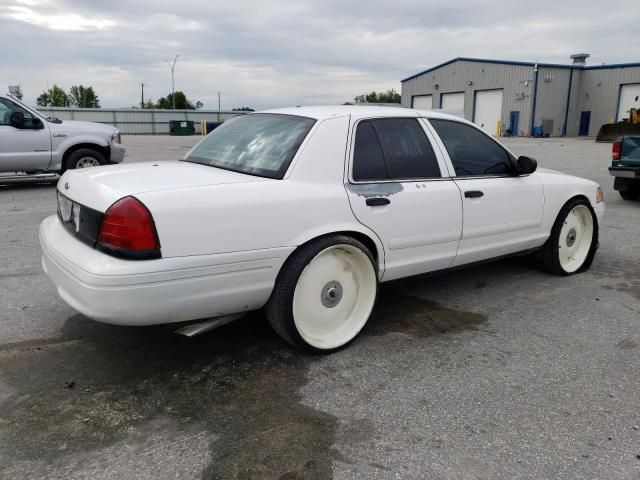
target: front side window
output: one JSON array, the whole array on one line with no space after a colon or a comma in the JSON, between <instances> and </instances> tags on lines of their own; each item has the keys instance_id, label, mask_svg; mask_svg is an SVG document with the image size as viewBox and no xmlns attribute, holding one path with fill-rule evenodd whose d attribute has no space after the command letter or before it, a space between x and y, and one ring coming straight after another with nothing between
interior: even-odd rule
<instances>
[{"instance_id":1,"label":"front side window","mask_svg":"<svg viewBox=\"0 0 640 480\"><path fill-rule=\"evenodd\" d=\"M393 180L408 179L437 178L441 175L435 154L421 126L415 118L383 118L361 121L358 125L355 138L352 175L355 181Z\"/></svg>"},{"instance_id":2,"label":"front side window","mask_svg":"<svg viewBox=\"0 0 640 480\"><path fill-rule=\"evenodd\" d=\"M0 98L0 125L10 125L10 117L13 112L22 112L24 116L24 124L23 128L28 129L35 128L36 119L35 119L33 114L27 110L4 98Z\"/></svg>"},{"instance_id":3,"label":"front side window","mask_svg":"<svg viewBox=\"0 0 640 480\"><path fill-rule=\"evenodd\" d=\"M471 176L504 175L511 173L512 169L510 158L507 151L502 148L499 144L477 129L473 127L459 122L448 120L430 119L429 121L445 145L457 176Z\"/></svg>"},{"instance_id":4,"label":"front side window","mask_svg":"<svg viewBox=\"0 0 640 480\"><path fill-rule=\"evenodd\" d=\"M281 179L304 139L316 121L305 117L271 114L251 114L233 118L214 130L192 151L185 161L203 164L215 167L264 177Z\"/></svg>"}]
</instances>

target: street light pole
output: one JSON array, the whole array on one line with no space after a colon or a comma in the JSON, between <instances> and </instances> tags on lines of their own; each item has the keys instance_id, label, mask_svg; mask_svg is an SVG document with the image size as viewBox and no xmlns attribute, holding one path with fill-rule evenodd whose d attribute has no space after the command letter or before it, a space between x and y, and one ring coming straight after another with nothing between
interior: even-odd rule
<instances>
[{"instance_id":1,"label":"street light pole","mask_svg":"<svg viewBox=\"0 0 640 480\"><path fill-rule=\"evenodd\" d=\"M172 95L173 107L174 111L176 109L175 104L175 91L174 72L175 66L177 59L180 55L178 53L173 60L173 62L168 61L170 60L165 60L170 66L171 70L172 88Z\"/></svg>"}]
</instances>

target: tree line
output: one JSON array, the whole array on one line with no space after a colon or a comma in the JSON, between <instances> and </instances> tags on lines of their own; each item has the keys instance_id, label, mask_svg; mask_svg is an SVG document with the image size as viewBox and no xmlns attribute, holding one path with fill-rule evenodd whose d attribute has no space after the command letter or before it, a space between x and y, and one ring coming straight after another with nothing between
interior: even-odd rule
<instances>
[{"instance_id":1,"label":"tree line","mask_svg":"<svg viewBox=\"0 0 640 480\"><path fill-rule=\"evenodd\" d=\"M64 107L87 108L101 108L99 98L92 86L85 86L81 85L73 86L67 92L61 87L54 84L52 88L44 91L36 100L36 104L41 107ZM167 96L159 98L155 103L151 98L138 108L149 109L173 109L196 110L204 107L201 101L192 101L188 99L184 92L177 90L174 94L170 93Z\"/></svg>"},{"instance_id":2,"label":"tree line","mask_svg":"<svg viewBox=\"0 0 640 480\"><path fill-rule=\"evenodd\" d=\"M52 88L46 90L36 99L37 106L48 107L46 106L59 107L95 108L100 108L99 98L91 86L86 87L82 85L72 86L67 93L63 88L54 84Z\"/></svg>"},{"instance_id":3,"label":"tree line","mask_svg":"<svg viewBox=\"0 0 640 480\"><path fill-rule=\"evenodd\" d=\"M353 99L355 103L394 103L401 104L401 95L393 89L391 89L384 92L377 92L373 91L369 93L357 96Z\"/></svg>"}]
</instances>

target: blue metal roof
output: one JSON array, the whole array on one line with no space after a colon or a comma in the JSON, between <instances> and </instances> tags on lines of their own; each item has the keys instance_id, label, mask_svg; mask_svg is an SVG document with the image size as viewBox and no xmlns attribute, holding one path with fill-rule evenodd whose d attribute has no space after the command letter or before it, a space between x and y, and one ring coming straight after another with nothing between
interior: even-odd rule
<instances>
[{"instance_id":1,"label":"blue metal roof","mask_svg":"<svg viewBox=\"0 0 640 480\"><path fill-rule=\"evenodd\" d=\"M462 57L457 57L448 61L423 71L401 80L401 84L405 82L431 72L458 61L462 61L483 63L524 66L534 67L536 64L535 62L513 61L489 59ZM582 69L586 70L640 67L640 63L632 63L591 66L568 65L562 64L538 63L538 67L546 67L570 69Z\"/></svg>"}]
</instances>

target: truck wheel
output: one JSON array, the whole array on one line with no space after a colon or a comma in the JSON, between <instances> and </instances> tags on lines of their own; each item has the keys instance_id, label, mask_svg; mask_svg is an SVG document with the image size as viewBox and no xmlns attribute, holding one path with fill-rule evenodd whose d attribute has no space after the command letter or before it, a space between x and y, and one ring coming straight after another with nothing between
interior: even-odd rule
<instances>
[{"instance_id":1,"label":"truck wheel","mask_svg":"<svg viewBox=\"0 0 640 480\"><path fill-rule=\"evenodd\" d=\"M548 272L559 275L569 275L585 271L590 267L598 247L598 226L597 219L588 201L581 199L573 199L566 203L558 215L553 227L549 238L542 248L540 255L542 266Z\"/></svg>"},{"instance_id":2,"label":"truck wheel","mask_svg":"<svg viewBox=\"0 0 640 480\"><path fill-rule=\"evenodd\" d=\"M640 189L634 188L636 189L631 189L623 191L619 191L621 197L625 200L637 200L640 196Z\"/></svg>"},{"instance_id":3,"label":"truck wheel","mask_svg":"<svg viewBox=\"0 0 640 480\"><path fill-rule=\"evenodd\" d=\"M83 149L79 149L70 154L66 159L63 166L63 172L69 169L77 169L105 165L106 161L102 153L92 149L85 148Z\"/></svg>"},{"instance_id":4,"label":"truck wheel","mask_svg":"<svg viewBox=\"0 0 640 480\"><path fill-rule=\"evenodd\" d=\"M289 258L279 274L270 299L266 307L266 315L272 327L284 340L301 349L316 353L328 353L346 346L359 334L369 318L375 302L377 290L377 271L372 253L360 242L343 234L318 239L302 247Z\"/></svg>"}]
</instances>

